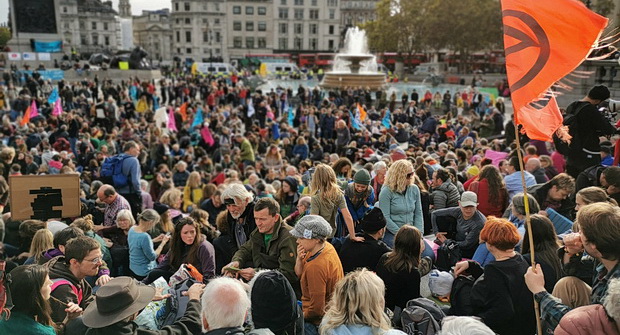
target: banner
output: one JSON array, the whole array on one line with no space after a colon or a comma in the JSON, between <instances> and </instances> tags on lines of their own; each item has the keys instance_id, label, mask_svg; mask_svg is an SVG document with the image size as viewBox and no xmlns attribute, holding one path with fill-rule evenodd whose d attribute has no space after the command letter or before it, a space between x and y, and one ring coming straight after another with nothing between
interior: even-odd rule
<instances>
[{"instance_id":1,"label":"banner","mask_svg":"<svg viewBox=\"0 0 620 335\"><path fill-rule=\"evenodd\" d=\"M34 44L34 51L37 52L49 53L54 52L62 52L62 41L52 41L48 42L42 41L36 41L35 39Z\"/></svg>"},{"instance_id":2,"label":"banner","mask_svg":"<svg viewBox=\"0 0 620 335\"><path fill-rule=\"evenodd\" d=\"M8 59L14 61L21 60L21 53L15 52L9 52L8 55Z\"/></svg>"},{"instance_id":3,"label":"banner","mask_svg":"<svg viewBox=\"0 0 620 335\"><path fill-rule=\"evenodd\" d=\"M41 61L51 61L51 54L46 52L42 52L44 53L38 53L38 59Z\"/></svg>"},{"instance_id":4,"label":"banner","mask_svg":"<svg viewBox=\"0 0 620 335\"><path fill-rule=\"evenodd\" d=\"M9 176L9 189L11 209L11 218L15 220L35 219L42 220L67 218L79 216L81 213L80 198L79 200L80 191L79 174L64 174L60 175L47 175Z\"/></svg>"},{"instance_id":5,"label":"banner","mask_svg":"<svg viewBox=\"0 0 620 335\"><path fill-rule=\"evenodd\" d=\"M26 61L36 61L36 53L32 52L24 52L23 55L23 60Z\"/></svg>"},{"instance_id":6,"label":"banner","mask_svg":"<svg viewBox=\"0 0 620 335\"><path fill-rule=\"evenodd\" d=\"M64 71L60 70L43 70L41 71L37 71L41 76L42 79L45 80L59 81L64 79ZM23 70L20 72L25 73L26 73L30 76L32 76L33 71L32 70L28 70L28 71Z\"/></svg>"}]
</instances>

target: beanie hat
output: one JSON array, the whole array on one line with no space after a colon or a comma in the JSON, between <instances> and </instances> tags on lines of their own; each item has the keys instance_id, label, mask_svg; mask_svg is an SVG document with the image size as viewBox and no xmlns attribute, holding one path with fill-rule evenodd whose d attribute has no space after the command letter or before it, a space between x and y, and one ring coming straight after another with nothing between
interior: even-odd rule
<instances>
[{"instance_id":1,"label":"beanie hat","mask_svg":"<svg viewBox=\"0 0 620 335\"><path fill-rule=\"evenodd\" d=\"M294 177L288 176L282 181L285 182L290 186L292 192L298 192L298 182Z\"/></svg>"},{"instance_id":2,"label":"beanie hat","mask_svg":"<svg viewBox=\"0 0 620 335\"><path fill-rule=\"evenodd\" d=\"M361 169L355 173L354 178L354 182L358 184L365 185L369 185L371 181L371 178L369 172L365 169L363 168Z\"/></svg>"},{"instance_id":3,"label":"beanie hat","mask_svg":"<svg viewBox=\"0 0 620 335\"><path fill-rule=\"evenodd\" d=\"M299 317L297 301L292 286L283 274L275 270L269 271L262 271L257 274L256 278L253 282L250 295L252 308L251 307L252 319L256 328L268 328L274 332L285 329L295 321Z\"/></svg>"},{"instance_id":4,"label":"beanie hat","mask_svg":"<svg viewBox=\"0 0 620 335\"><path fill-rule=\"evenodd\" d=\"M608 99L610 96L610 92L608 88L606 86L602 85L594 85L596 86L592 87L588 93L588 97L595 100L599 100L603 101Z\"/></svg>"},{"instance_id":5,"label":"beanie hat","mask_svg":"<svg viewBox=\"0 0 620 335\"><path fill-rule=\"evenodd\" d=\"M467 173L473 176L477 176L478 175L480 171L478 167L475 165L473 165L467 169Z\"/></svg>"},{"instance_id":6,"label":"beanie hat","mask_svg":"<svg viewBox=\"0 0 620 335\"><path fill-rule=\"evenodd\" d=\"M290 232L291 235L297 238L312 239L323 239L331 236L332 230L330 225L322 216L316 215L305 215L296 223L294 227Z\"/></svg>"},{"instance_id":7,"label":"beanie hat","mask_svg":"<svg viewBox=\"0 0 620 335\"><path fill-rule=\"evenodd\" d=\"M359 224L362 230L367 233L374 233L378 231L386 226L386 220L380 208L378 207L374 207L365 213Z\"/></svg>"}]
</instances>

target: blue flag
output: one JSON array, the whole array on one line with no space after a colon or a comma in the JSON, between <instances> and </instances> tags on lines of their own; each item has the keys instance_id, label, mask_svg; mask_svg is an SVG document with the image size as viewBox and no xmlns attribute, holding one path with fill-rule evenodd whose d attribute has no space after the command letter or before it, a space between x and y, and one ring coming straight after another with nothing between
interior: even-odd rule
<instances>
[{"instance_id":1,"label":"blue flag","mask_svg":"<svg viewBox=\"0 0 620 335\"><path fill-rule=\"evenodd\" d=\"M274 140L278 140L280 137L280 135L279 126L277 122L274 122L272 126L272 133Z\"/></svg>"},{"instance_id":2,"label":"blue flag","mask_svg":"<svg viewBox=\"0 0 620 335\"><path fill-rule=\"evenodd\" d=\"M391 128L391 113L389 109L388 109L385 114L384 119L383 117L382 122L383 126L384 126L389 129Z\"/></svg>"},{"instance_id":3,"label":"blue flag","mask_svg":"<svg viewBox=\"0 0 620 335\"><path fill-rule=\"evenodd\" d=\"M201 107L198 107L198 108L194 117L193 123L192 124L192 128L199 126L204 122L203 113L203 111Z\"/></svg>"},{"instance_id":4,"label":"blue flag","mask_svg":"<svg viewBox=\"0 0 620 335\"><path fill-rule=\"evenodd\" d=\"M248 117L252 117L255 113L255 109L253 103L253 99L251 98L247 100L247 115Z\"/></svg>"},{"instance_id":5,"label":"blue flag","mask_svg":"<svg viewBox=\"0 0 620 335\"><path fill-rule=\"evenodd\" d=\"M159 103L159 97L155 96L153 96L153 103L154 109L155 111L160 108Z\"/></svg>"},{"instance_id":6,"label":"blue flag","mask_svg":"<svg viewBox=\"0 0 620 335\"><path fill-rule=\"evenodd\" d=\"M359 114L356 114L356 116L352 116L354 115L350 112L349 112L351 120L352 127L357 130L361 130L361 126L359 118Z\"/></svg>"},{"instance_id":7,"label":"blue flag","mask_svg":"<svg viewBox=\"0 0 620 335\"><path fill-rule=\"evenodd\" d=\"M137 88L136 87L132 85L129 89L129 95L132 100L134 103L135 104L137 102L138 96Z\"/></svg>"},{"instance_id":8,"label":"blue flag","mask_svg":"<svg viewBox=\"0 0 620 335\"><path fill-rule=\"evenodd\" d=\"M295 115L293 111L293 107L291 106L289 106L288 109L288 124L291 126L293 126Z\"/></svg>"},{"instance_id":9,"label":"blue flag","mask_svg":"<svg viewBox=\"0 0 620 335\"><path fill-rule=\"evenodd\" d=\"M48 102L51 106L52 105L58 100L59 96L58 88L56 87L54 87L53 90L48 98Z\"/></svg>"}]
</instances>

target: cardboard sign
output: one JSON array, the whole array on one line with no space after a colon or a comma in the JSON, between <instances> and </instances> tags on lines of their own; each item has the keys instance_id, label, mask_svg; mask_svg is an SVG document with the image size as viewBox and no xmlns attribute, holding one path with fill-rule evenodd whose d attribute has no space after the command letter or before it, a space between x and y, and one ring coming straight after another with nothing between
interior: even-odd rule
<instances>
[{"instance_id":1,"label":"cardboard sign","mask_svg":"<svg viewBox=\"0 0 620 335\"><path fill-rule=\"evenodd\" d=\"M11 215L11 219L16 220L35 219L43 221L54 218L66 218L80 216L81 214L79 174L63 174L61 175L44 175L10 176L9 180Z\"/></svg>"}]
</instances>

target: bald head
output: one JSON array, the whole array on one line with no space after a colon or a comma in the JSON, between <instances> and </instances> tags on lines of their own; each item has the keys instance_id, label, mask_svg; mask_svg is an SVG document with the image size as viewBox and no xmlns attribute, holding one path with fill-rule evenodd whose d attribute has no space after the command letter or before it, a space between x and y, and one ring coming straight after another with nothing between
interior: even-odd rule
<instances>
[{"instance_id":1,"label":"bald head","mask_svg":"<svg viewBox=\"0 0 620 335\"><path fill-rule=\"evenodd\" d=\"M529 158L526 164L525 163L525 167L528 172L532 172L536 170L541 167L541 164L540 159L536 158Z\"/></svg>"},{"instance_id":2,"label":"bald head","mask_svg":"<svg viewBox=\"0 0 620 335\"><path fill-rule=\"evenodd\" d=\"M97 194L98 200L103 203L108 204L112 203L116 198L117 194L113 186L106 184L104 184L98 189Z\"/></svg>"}]
</instances>

